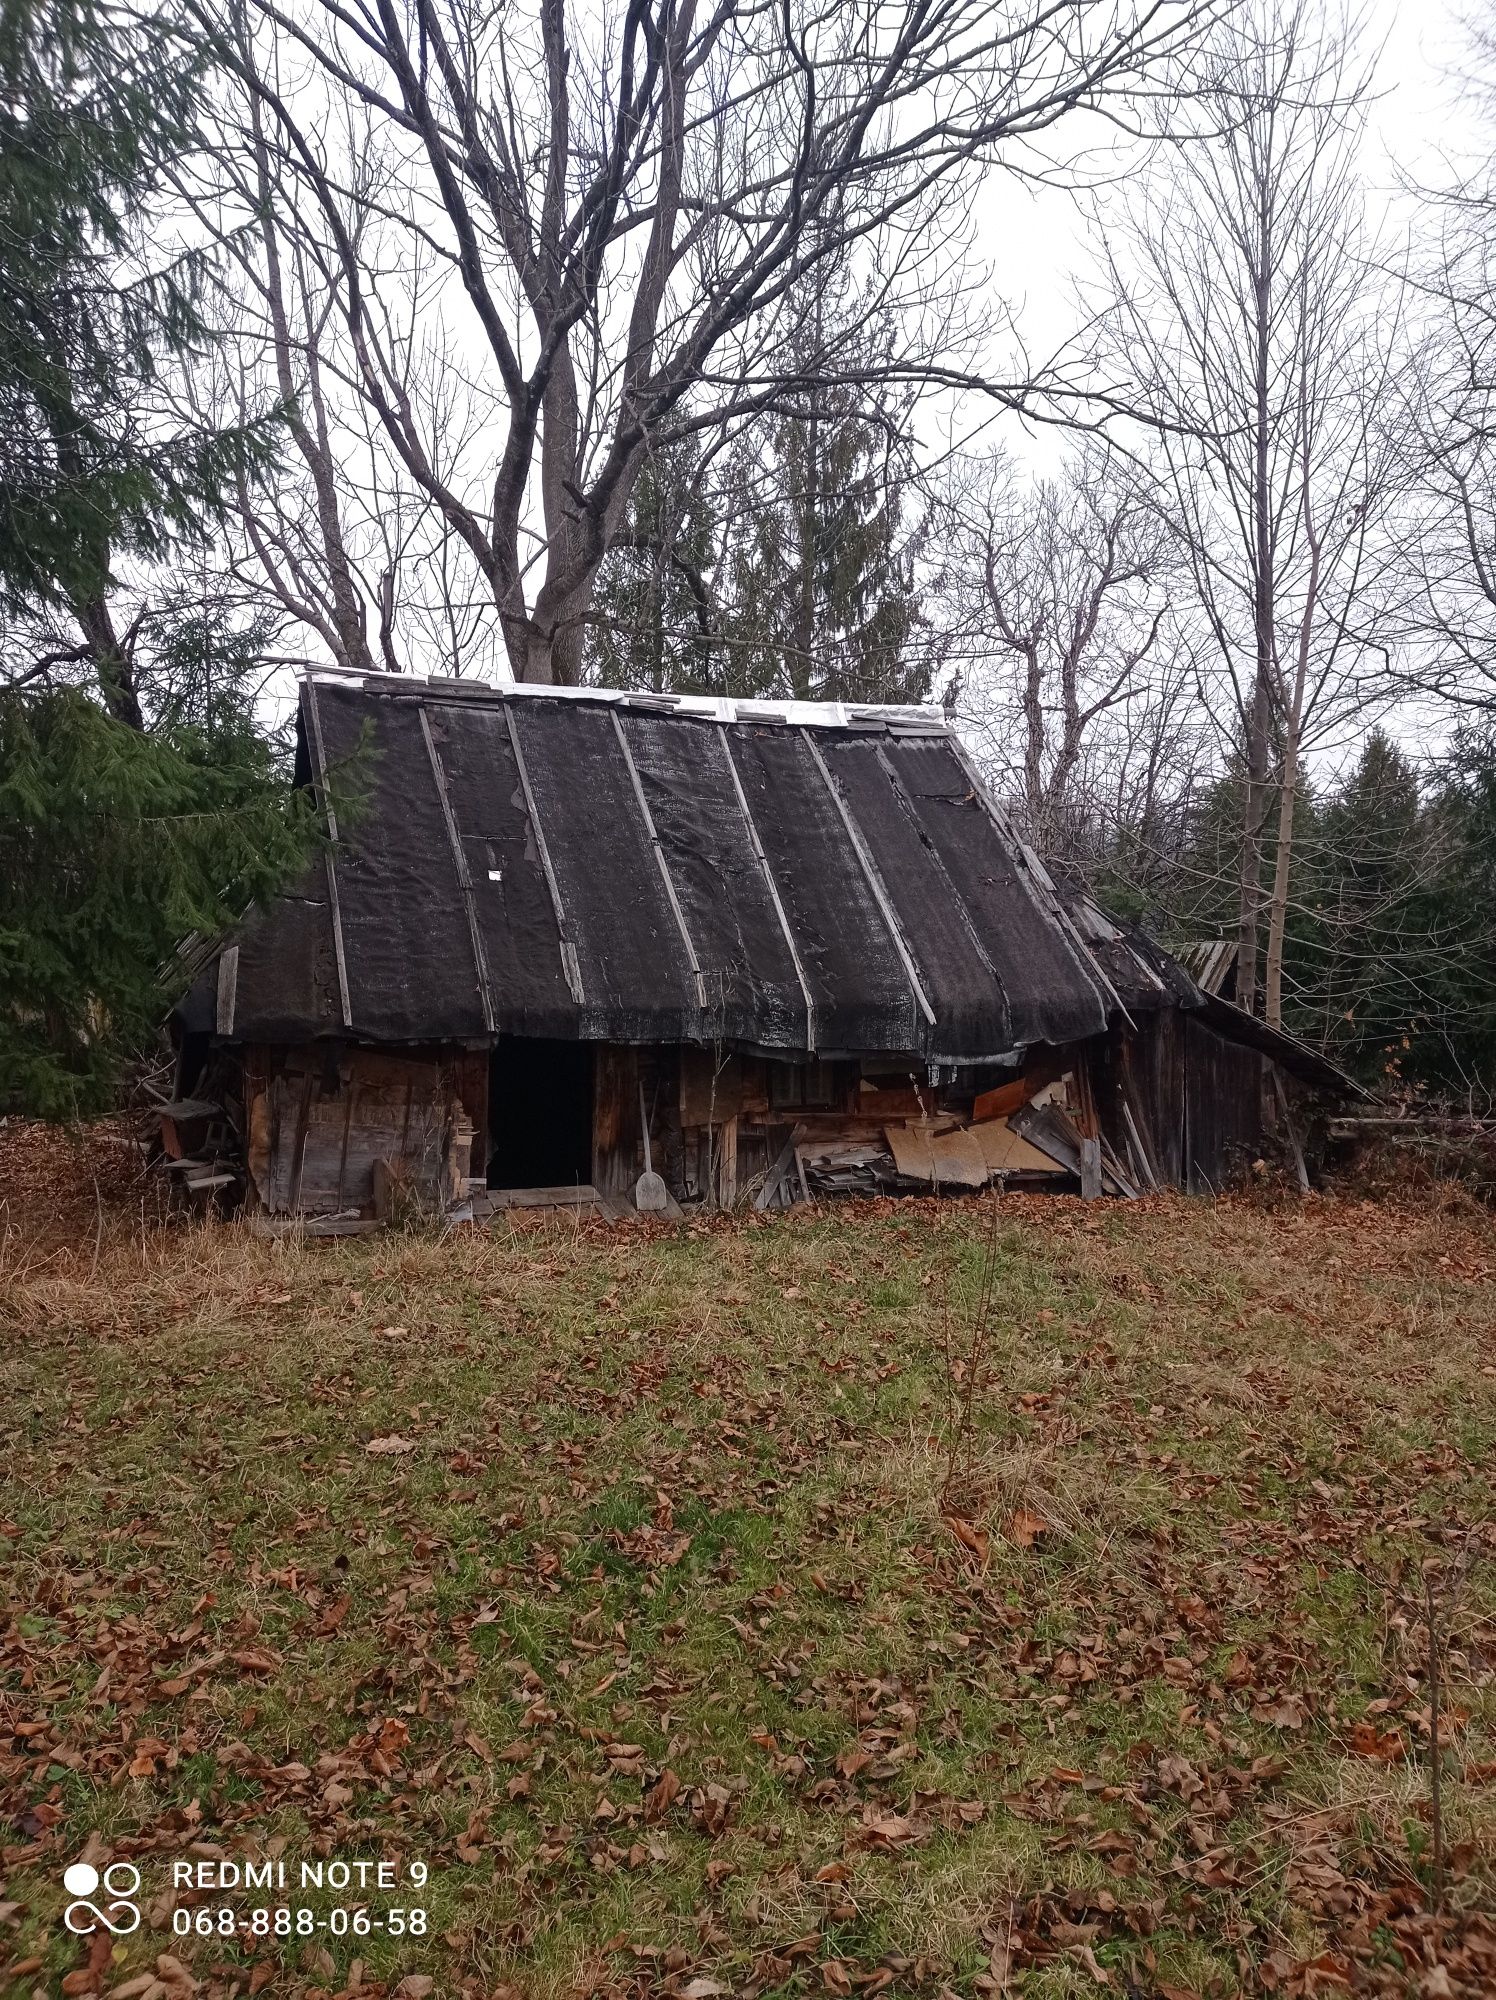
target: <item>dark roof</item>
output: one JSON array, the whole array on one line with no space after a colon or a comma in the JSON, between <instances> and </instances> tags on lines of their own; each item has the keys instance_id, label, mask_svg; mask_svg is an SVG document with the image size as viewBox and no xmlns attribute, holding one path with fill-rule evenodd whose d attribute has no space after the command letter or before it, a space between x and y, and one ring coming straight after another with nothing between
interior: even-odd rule
<instances>
[{"instance_id":1,"label":"dark roof","mask_svg":"<svg viewBox=\"0 0 1496 2000\"><path fill-rule=\"evenodd\" d=\"M1055 866L1052 877L1057 894L1075 931L1104 978L1118 1007L1130 1017L1172 1006L1193 1008L1201 1004L1201 991L1181 963L1137 925L1113 916L1094 900L1087 885L1070 869Z\"/></svg>"},{"instance_id":2,"label":"dark roof","mask_svg":"<svg viewBox=\"0 0 1496 2000\"><path fill-rule=\"evenodd\" d=\"M1066 1043L1103 1031L1116 1000L1042 869L983 790L956 737L929 710L750 704L384 677L353 681L320 674L302 683L300 773L313 783L346 768L364 799L305 882L243 927L230 1016L217 1024L233 1040L286 1041L326 1035L386 1043L483 1039L497 1033L628 1042L718 1041L767 1049L917 1053L930 1060L979 1060L1034 1043Z\"/></svg>"},{"instance_id":3,"label":"dark roof","mask_svg":"<svg viewBox=\"0 0 1496 2000\"><path fill-rule=\"evenodd\" d=\"M484 1042L497 1034L635 1043L692 1041L771 1050L916 1054L929 1061L981 1062L1036 1043L1072 1043L1167 1006L1184 1006L1317 1088L1354 1093L1357 1087L1321 1055L1200 987L1182 964L1143 932L1108 915L1075 876L1049 872L986 792L954 732L928 709L756 703L382 676L353 679L318 673L301 683L297 779L332 794L334 838L304 880L239 928L234 978L206 969L178 1011L184 1024L236 1041Z\"/></svg>"}]
</instances>

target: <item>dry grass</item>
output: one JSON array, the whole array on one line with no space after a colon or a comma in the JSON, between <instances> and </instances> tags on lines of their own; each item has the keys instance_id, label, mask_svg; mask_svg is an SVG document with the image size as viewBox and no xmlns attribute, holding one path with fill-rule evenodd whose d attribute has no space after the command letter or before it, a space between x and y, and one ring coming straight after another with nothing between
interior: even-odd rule
<instances>
[{"instance_id":1,"label":"dry grass","mask_svg":"<svg viewBox=\"0 0 1496 2000\"><path fill-rule=\"evenodd\" d=\"M6 1460L16 1471L5 1534L9 1991L88 1991L86 1948L60 1930L60 1870L90 1839L141 1867L149 1924L92 1969L102 1992L157 1970L164 1994L392 1992L580 1994L1141 1992L1406 1990L1442 1959L1450 1995L1484 1992L1496 1814L1491 1452L1496 1440L1496 1235L1477 1210L1435 1197L1416 1207L1007 1200L998 1221L991 1356L974 1407L966 1541L940 1515L950 1407L938 1303L948 1282L958 1316L981 1287L987 1219L977 1205L900 1204L684 1230L541 1224L454 1237L269 1245L233 1228L143 1227L133 1192L95 1227L9 1227L0 1272ZM170 1863L186 1853L257 1854L279 1837L290 1860L319 1852L427 1862L428 1939L208 1940L174 1935ZM1422 1562L1476 1551L1452 1624L1448 1911L1429 1911L1424 1633L1407 1606Z\"/></svg>"}]
</instances>

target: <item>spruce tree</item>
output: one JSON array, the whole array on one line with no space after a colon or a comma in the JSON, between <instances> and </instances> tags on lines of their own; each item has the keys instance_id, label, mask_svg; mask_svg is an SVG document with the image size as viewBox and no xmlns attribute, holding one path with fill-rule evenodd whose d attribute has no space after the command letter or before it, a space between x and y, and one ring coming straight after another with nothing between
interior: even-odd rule
<instances>
[{"instance_id":1,"label":"spruce tree","mask_svg":"<svg viewBox=\"0 0 1496 2000\"><path fill-rule=\"evenodd\" d=\"M802 280L789 318L784 390L773 407L742 423L734 442L701 460L687 442L657 449L640 480L623 543L610 554L595 598L588 666L592 676L617 685L754 697L901 703L926 700L936 668L929 626L918 611L917 531L908 502L912 463L908 398L889 359L898 339L882 308L857 295L849 270L832 263Z\"/></svg>"},{"instance_id":2,"label":"spruce tree","mask_svg":"<svg viewBox=\"0 0 1496 2000\"><path fill-rule=\"evenodd\" d=\"M1403 1036L1420 1011L1426 950L1415 908L1423 844L1424 818L1417 775L1406 753L1379 729L1373 731L1354 766L1330 789L1302 831L1294 881L1294 907L1285 959L1287 979L1296 999L1287 1024L1333 1050L1352 1069L1374 1083L1398 1067Z\"/></svg>"},{"instance_id":3,"label":"spruce tree","mask_svg":"<svg viewBox=\"0 0 1496 2000\"><path fill-rule=\"evenodd\" d=\"M712 497L702 482L694 449L678 444L652 455L631 496L627 527L605 559L596 590L587 650L588 678L605 686L677 693L724 693L713 591L715 520Z\"/></svg>"},{"instance_id":4,"label":"spruce tree","mask_svg":"<svg viewBox=\"0 0 1496 2000\"><path fill-rule=\"evenodd\" d=\"M311 802L290 788L284 764L241 698L235 708L225 679L211 717L176 717L146 735L118 723L81 689L0 692L0 1112L65 1119L108 1108L122 1063L152 1040L165 1006L188 977L177 948L190 936L211 936L239 918L250 901L270 893L307 857L314 836Z\"/></svg>"},{"instance_id":5,"label":"spruce tree","mask_svg":"<svg viewBox=\"0 0 1496 2000\"><path fill-rule=\"evenodd\" d=\"M1410 1081L1463 1107L1489 1114L1496 1101L1496 931L1489 914L1496 905L1496 732L1488 727L1461 733L1433 785L1424 809L1423 864L1412 900L1412 926L1422 942L1419 1007L1407 1026L1407 1049L1400 1053L1399 1068Z\"/></svg>"},{"instance_id":6,"label":"spruce tree","mask_svg":"<svg viewBox=\"0 0 1496 2000\"><path fill-rule=\"evenodd\" d=\"M215 52L173 3L148 9L100 0L0 0L0 620L7 634L0 688L0 1111L69 1117L107 1106L123 1061L150 1039L186 970L177 946L226 927L305 859L313 838L309 802L292 794L284 758L255 715L265 633L234 615L178 558L183 545L205 545L226 494L268 458L278 411L247 427L184 423L173 416L165 382L207 348L204 255L175 243L161 213L171 165L191 147ZM127 621L115 609L126 584L135 609Z\"/></svg>"},{"instance_id":7,"label":"spruce tree","mask_svg":"<svg viewBox=\"0 0 1496 2000\"><path fill-rule=\"evenodd\" d=\"M123 563L155 560L210 521L235 475L268 452L273 425L185 426L168 419L158 392L163 370L187 360L207 339L200 299L206 268L203 253L157 243L152 232L168 166L190 147L213 50L172 5L143 9L97 0L0 0L0 609L11 619L72 623L77 644L51 650L89 665L111 716L139 730L145 723L129 639L120 633L110 599Z\"/></svg>"},{"instance_id":8,"label":"spruce tree","mask_svg":"<svg viewBox=\"0 0 1496 2000\"><path fill-rule=\"evenodd\" d=\"M732 610L723 622L732 691L803 699L872 702L920 702L929 695L933 666L921 637L911 537L905 523L905 491L878 428L861 415L851 390L815 388L804 412L780 416L740 454L734 486L745 499L730 544L726 581Z\"/></svg>"}]
</instances>

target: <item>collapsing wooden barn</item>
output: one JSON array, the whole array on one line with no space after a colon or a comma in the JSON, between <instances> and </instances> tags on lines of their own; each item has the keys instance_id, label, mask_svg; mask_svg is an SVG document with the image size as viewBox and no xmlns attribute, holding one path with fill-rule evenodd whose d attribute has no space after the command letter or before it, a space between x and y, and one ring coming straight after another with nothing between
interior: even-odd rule
<instances>
[{"instance_id":1,"label":"collapsing wooden barn","mask_svg":"<svg viewBox=\"0 0 1496 2000\"><path fill-rule=\"evenodd\" d=\"M1314 1102L1348 1087L1329 1063L1197 986L1175 959L1107 918L1080 886L1055 880L989 797L955 733L929 710L740 702L422 679L311 674L300 689L298 778L323 800L330 838L307 878L218 946L177 1011L179 1098L162 1131L188 1182L239 1176L251 1212L365 1222L412 1204L458 1214L532 1202L625 1206L649 1155L676 1203L777 1205L821 1194L1040 1184L1119 1193L1226 1185L1277 1132L1294 1155Z\"/></svg>"}]
</instances>

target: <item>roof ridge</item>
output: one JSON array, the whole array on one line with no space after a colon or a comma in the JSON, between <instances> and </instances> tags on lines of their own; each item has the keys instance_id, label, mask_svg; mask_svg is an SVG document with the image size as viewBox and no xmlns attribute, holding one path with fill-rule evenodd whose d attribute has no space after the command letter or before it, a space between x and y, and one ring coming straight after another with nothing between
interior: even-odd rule
<instances>
[{"instance_id":1,"label":"roof ridge","mask_svg":"<svg viewBox=\"0 0 1496 2000\"><path fill-rule=\"evenodd\" d=\"M574 687L524 682L492 682L476 678L361 671L324 666L302 671L299 684L355 688L366 695L470 701L496 707L514 700L550 699L577 700L630 711L698 717L726 725L764 723L790 727L870 728L944 737L955 736L954 726L938 708L917 704L886 704L683 694L589 686Z\"/></svg>"}]
</instances>

